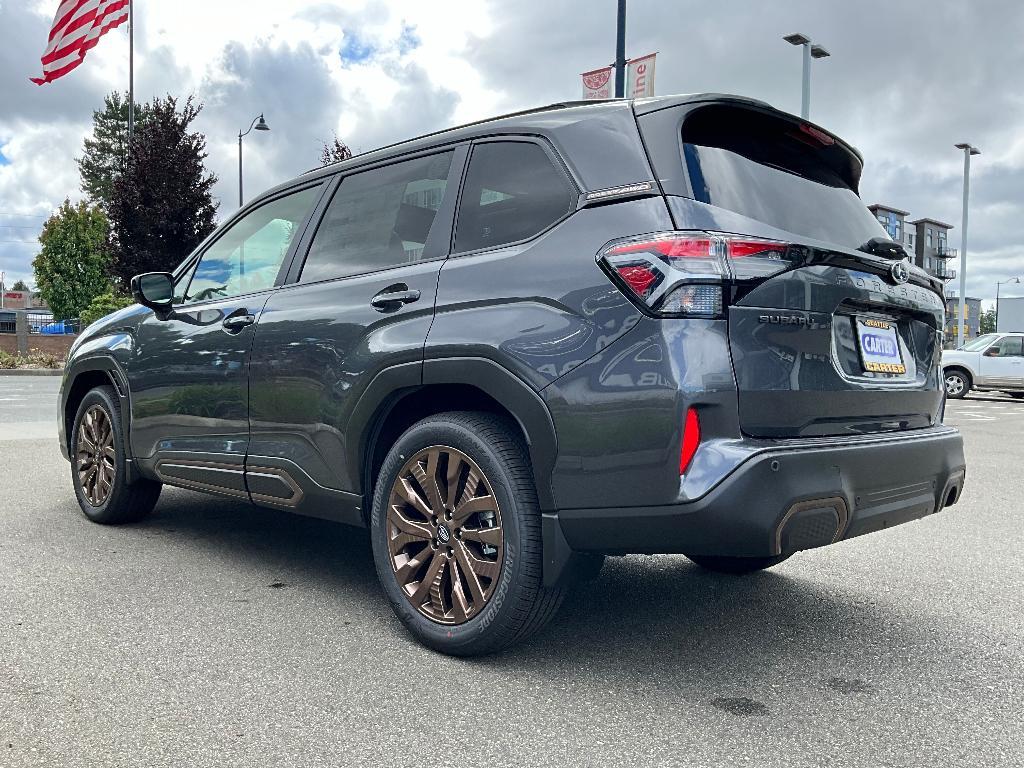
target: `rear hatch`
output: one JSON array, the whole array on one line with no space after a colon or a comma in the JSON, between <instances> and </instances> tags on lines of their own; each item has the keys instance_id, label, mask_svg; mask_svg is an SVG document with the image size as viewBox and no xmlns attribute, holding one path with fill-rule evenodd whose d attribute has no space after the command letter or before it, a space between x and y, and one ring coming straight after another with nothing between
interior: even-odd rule
<instances>
[{"instance_id":1,"label":"rear hatch","mask_svg":"<svg viewBox=\"0 0 1024 768\"><path fill-rule=\"evenodd\" d=\"M916 429L936 424L942 404L939 377L943 304L941 283L911 264L905 253L891 241L857 194L862 162L855 150L822 129L758 103L720 100L637 115L648 146L662 142L651 154L677 228L691 238L697 233L713 242L723 264L721 313L727 320L739 401L740 427L746 435L769 438L826 436ZM674 142L672 152L665 150L665 142Z\"/></svg>"}]
</instances>

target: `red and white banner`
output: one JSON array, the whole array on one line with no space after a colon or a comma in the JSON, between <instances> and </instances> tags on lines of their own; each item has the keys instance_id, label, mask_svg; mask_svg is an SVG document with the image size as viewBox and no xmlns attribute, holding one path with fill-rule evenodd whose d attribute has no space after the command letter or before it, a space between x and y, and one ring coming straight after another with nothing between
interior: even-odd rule
<instances>
[{"instance_id":1,"label":"red and white banner","mask_svg":"<svg viewBox=\"0 0 1024 768\"><path fill-rule=\"evenodd\" d=\"M582 74L583 92L583 100L603 99L612 98L613 94L613 83L612 83L614 68L610 66L588 72Z\"/></svg>"},{"instance_id":2,"label":"red and white banner","mask_svg":"<svg viewBox=\"0 0 1024 768\"><path fill-rule=\"evenodd\" d=\"M126 21L129 14L129 0L61 0L50 32L47 46L41 58L43 73L41 77L29 78L35 83L40 85L55 80L81 64L87 52L96 45L101 36Z\"/></svg>"},{"instance_id":3,"label":"red and white banner","mask_svg":"<svg viewBox=\"0 0 1024 768\"><path fill-rule=\"evenodd\" d=\"M654 96L656 52L639 58L627 61L625 98L640 98ZM581 74L584 92L582 98L586 100L614 98L614 65Z\"/></svg>"},{"instance_id":4,"label":"red and white banner","mask_svg":"<svg viewBox=\"0 0 1024 768\"><path fill-rule=\"evenodd\" d=\"M655 96L655 61L657 53L653 53L640 58L629 60L627 67L626 87L625 94L626 98L639 98Z\"/></svg>"}]
</instances>

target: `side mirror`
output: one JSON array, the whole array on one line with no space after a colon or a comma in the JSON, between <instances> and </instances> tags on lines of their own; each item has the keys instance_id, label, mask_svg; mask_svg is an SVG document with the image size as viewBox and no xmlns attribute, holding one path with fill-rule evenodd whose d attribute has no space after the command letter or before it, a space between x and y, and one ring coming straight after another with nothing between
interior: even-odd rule
<instances>
[{"instance_id":1,"label":"side mirror","mask_svg":"<svg viewBox=\"0 0 1024 768\"><path fill-rule=\"evenodd\" d=\"M135 301L159 313L166 313L171 310L174 291L173 276L166 272L151 272L137 275L131 279L131 291Z\"/></svg>"},{"instance_id":2,"label":"side mirror","mask_svg":"<svg viewBox=\"0 0 1024 768\"><path fill-rule=\"evenodd\" d=\"M990 347L984 352L984 356L988 356L993 357L999 356L1000 352L1000 347Z\"/></svg>"}]
</instances>

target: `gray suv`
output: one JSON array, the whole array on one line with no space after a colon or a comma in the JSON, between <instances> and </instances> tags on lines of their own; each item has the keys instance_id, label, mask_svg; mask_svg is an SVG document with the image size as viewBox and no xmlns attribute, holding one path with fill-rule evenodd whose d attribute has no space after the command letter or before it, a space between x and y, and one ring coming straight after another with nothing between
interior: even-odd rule
<instances>
[{"instance_id":1,"label":"gray suv","mask_svg":"<svg viewBox=\"0 0 1024 768\"><path fill-rule=\"evenodd\" d=\"M708 569L739 575L775 565L796 553L924 517L958 501L966 475L960 434L942 423L942 288L888 238L857 195L863 159L853 148L823 129L753 100L715 94L555 105L428 135L302 175L267 192L235 213L172 273L140 274L131 285L138 304L104 318L82 334L68 362L61 393L60 441L82 511L96 523L131 523L150 513L164 484L243 499L254 504L369 528L378 575L397 616L421 642L445 653L467 655L498 651L537 630L554 614L571 582L599 568L605 554L681 553Z\"/></svg>"}]
</instances>

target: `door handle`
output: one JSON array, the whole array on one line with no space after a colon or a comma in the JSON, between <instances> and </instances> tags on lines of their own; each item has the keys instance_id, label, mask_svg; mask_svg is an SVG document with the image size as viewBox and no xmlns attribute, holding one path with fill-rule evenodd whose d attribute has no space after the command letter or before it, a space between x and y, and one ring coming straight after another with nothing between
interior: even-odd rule
<instances>
[{"instance_id":1,"label":"door handle","mask_svg":"<svg viewBox=\"0 0 1024 768\"><path fill-rule=\"evenodd\" d=\"M421 295L420 290L410 289L404 284L396 284L386 288L371 298L370 303L376 310L384 312L397 310L403 305L417 301Z\"/></svg>"},{"instance_id":2,"label":"door handle","mask_svg":"<svg viewBox=\"0 0 1024 768\"><path fill-rule=\"evenodd\" d=\"M256 319L254 314L237 314L231 315L224 319L222 323L223 328L229 332L235 333L239 332L246 327L255 323Z\"/></svg>"}]
</instances>

